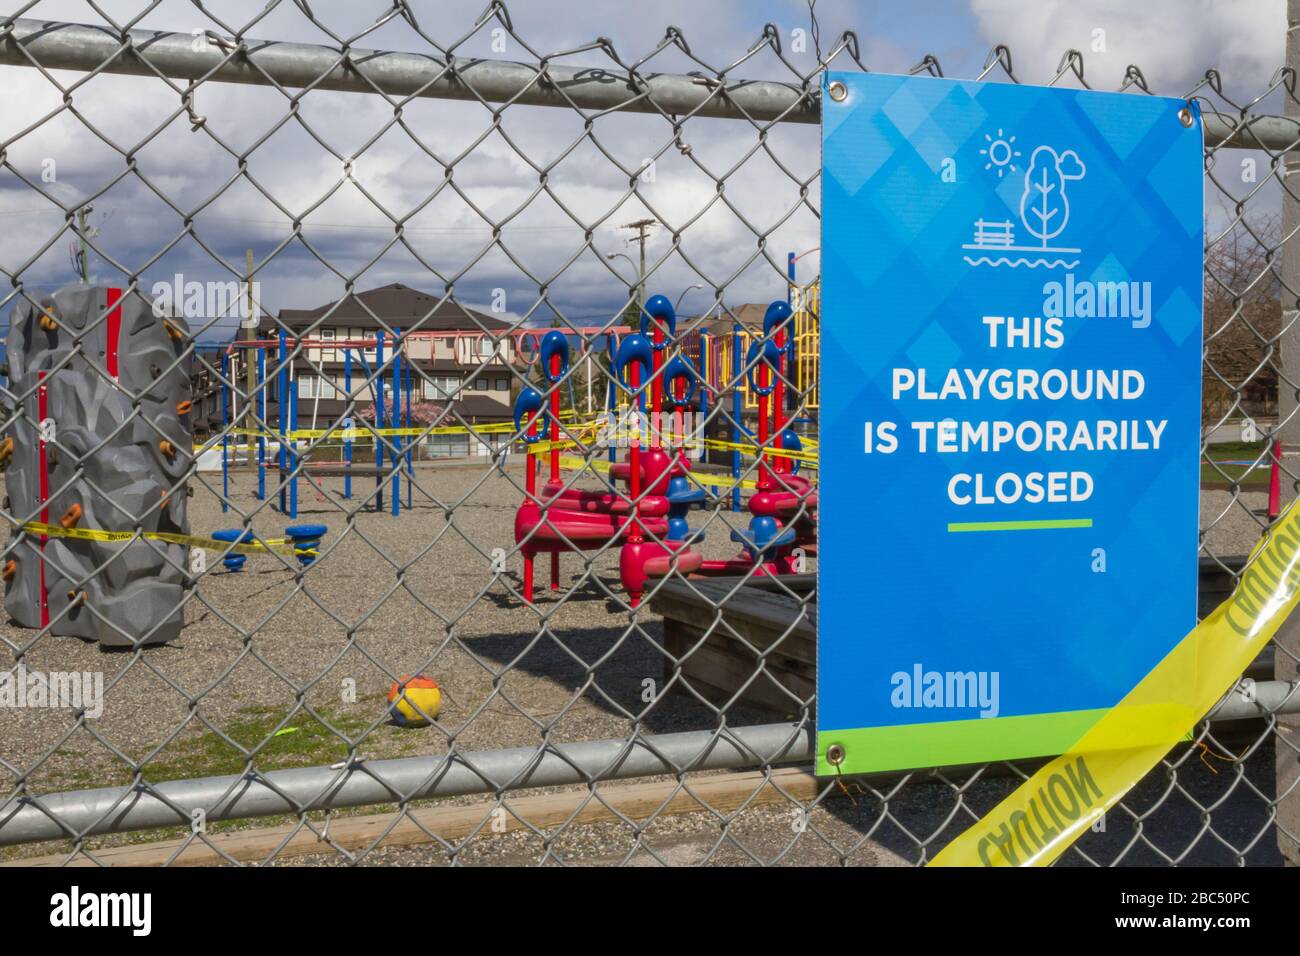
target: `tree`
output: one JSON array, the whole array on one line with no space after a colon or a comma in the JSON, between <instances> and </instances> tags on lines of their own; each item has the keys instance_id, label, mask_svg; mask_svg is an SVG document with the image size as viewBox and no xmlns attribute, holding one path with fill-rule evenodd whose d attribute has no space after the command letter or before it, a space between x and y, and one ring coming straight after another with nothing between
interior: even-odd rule
<instances>
[{"instance_id":1,"label":"tree","mask_svg":"<svg viewBox=\"0 0 1300 956\"><path fill-rule=\"evenodd\" d=\"M1279 337L1282 329L1282 287L1277 273L1280 245L1280 222L1274 214L1239 220L1223 235L1213 239L1206 253L1204 284L1204 338L1206 355L1203 373L1203 422L1209 426L1230 417L1272 415L1277 413L1278 371L1281 362Z\"/></svg>"}]
</instances>

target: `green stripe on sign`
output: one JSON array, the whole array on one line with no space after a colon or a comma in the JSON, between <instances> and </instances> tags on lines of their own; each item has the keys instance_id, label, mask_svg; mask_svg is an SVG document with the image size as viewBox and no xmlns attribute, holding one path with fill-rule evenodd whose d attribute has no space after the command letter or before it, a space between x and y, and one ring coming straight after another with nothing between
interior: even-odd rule
<instances>
[{"instance_id":1,"label":"green stripe on sign","mask_svg":"<svg viewBox=\"0 0 1300 956\"><path fill-rule=\"evenodd\" d=\"M1089 528L1093 526L1093 520L1088 518L1079 519L1053 519L985 522L957 522L949 523L947 528L950 533L959 532L978 532Z\"/></svg>"},{"instance_id":2,"label":"green stripe on sign","mask_svg":"<svg viewBox=\"0 0 1300 956\"><path fill-rule=\"evenodd\" d=\"M1013 741L1017 759L1058 755L1065 752L1106 713L1105 708L1051 713L835 730L819 730L817 737L816 774L822 776L975 764L1004 759ZM843 748L845 759L839 767L832 765L826 759L827 749L836 743Z\"/></svg>"}]
</instances>

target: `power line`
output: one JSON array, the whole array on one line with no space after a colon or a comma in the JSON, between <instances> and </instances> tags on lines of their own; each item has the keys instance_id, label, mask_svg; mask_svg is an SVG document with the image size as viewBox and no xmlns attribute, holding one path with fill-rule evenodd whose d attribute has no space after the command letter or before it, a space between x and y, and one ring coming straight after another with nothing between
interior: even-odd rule
<instances>
[{"instance_id":1,"label":"power line","mask_svg":"<svg viewBox=\"0 0 1300 956\"><path fill-rule=\"evenodd\" d=\"M491 231L496 227L486 226L453 226L435 227L425 226L403 227L403 232L440 232L453 233ZM357 229L374 229L388 231L396 231L396 224L386 225L375 225L351 223L337 223L310 221L304 221L301 225L324 228ZM582 231L583 227L576 224L546 225L512 225L508 224L499 228L514 231L552 231L573 229ZM285 221L213 215L204 218L247 223L275 225L291 225ZM608 226L597 227L611 230L620 227Z\"/></svg>"},{"instance_id":2,"label":"power line","mask_svg":"<svg viewBox=\"0 0 1300 956\"><path fill-rule=\"evenodd\" d=\"M815 11L815 5L818 0L808 0L808 5L810 21L810 31L814 44L815 54L819 64L822 59L822 55L820 45L820 26Z\"/></svg>"}]
</instances>

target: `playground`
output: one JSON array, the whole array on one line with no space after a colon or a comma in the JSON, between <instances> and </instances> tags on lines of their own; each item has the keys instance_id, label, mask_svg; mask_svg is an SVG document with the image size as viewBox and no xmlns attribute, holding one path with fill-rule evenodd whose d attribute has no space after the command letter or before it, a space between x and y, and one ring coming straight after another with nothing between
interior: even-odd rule
<instances>
[{"instance_id":1,"label":"playground","mask_svg":"<svg viewBox=\"0 0 1300 956\"><path fill-rule=\"evenodd\" d=\"M511 422L481 430L503 436L490 460L427 460L418 443L437 427L412 420L411 364L382 337L330 343L344 354L347 394L372 397L372 411L324 428L302 428L291 354L320 345L314 340L246 341L257 364L257 428L235 421L233 363L223 356L223 431L187 456L195 463L181 521L134 534L87 526L75 486L52 496L31 537L83 556L115 546L158 548L189 571L183 599L143 641L65 638L34 642L22 658L24 674L102 674L102 698L115 702L72 733L38 706L0 709L0 728L13 759L34 767L25 784L41 794L131 784L134 771L149 781L241 774L254 761L261 771L526 747L541 733L556 744L708 730L722 709L739 725L815 717L815 654L799 642L817 564L817 446L807 413L817 368L801 376L801 347L809 346L806 311L780 298L767 305L760 326L720 336L684 335L668 296L647 299L639 325L605 330L600 367L580 335L532 329L514 337L521 378ZM1245 554L1258 536L1258 516L1277 513L1277 467L1270 481L1238 492L1207 490L1200 501L1206 553ZM89 635L73 628L100 599L106 578L60 601L59 586L43 576L31 607L16 598L19 613L41 614L55 634ZM37 434L38 457L18 455L6 477L54 485L54 443ZM432 714L396 710L393 698L409 674L436 688ZM573 379L583 364L598 369L605 409L595 417L576 400ZM1266 448L1231 445L1209 458L1206 467L1268 468ZM24 633L17 618L6 626L6 638L20 645ZM288 400L268 415L268 384ZM761 609L772 599L793 613L780 619ZM874 863L894 860L887 845L872 845ZM595 838L607 853L621 837ZM816 300L791 290L797 306ZM869 548L871 525L859 529Z\"/></svg>"},{"instance_id":2,"label":"playground","mask_svg":"<svg viewBox=\"0 0 1300 956\"><path fill-rule=\"evenodd\" d=\"M67 722L37 709L0 708L0 730L12 759L38 766L30 785L40 793L129 783L130 770L93 735L110 740L153 780L242 772L246 759L239 748L256 749L259 769L324 765L347 759L347 746L335 732L355 738L368 731L358 751L368 759L447 753L450 739L461 753L530 745L544 728L555 743L611 738L626 734L640 712L644 733L702 730L717 722L716 703L681 683L666 687L662 618L643 607L634 620L622 604L618 549L561 556L561 591L538 587L533 607L521 600L522 568L517 554L494 576L492 549L509 545L525 477L523 455L514 455L504 470L485 478L474 463L422 463L416 470L417 487L436 495L443 505L419 501L398 520L342 499L342 478L320 479L326 500L303 494L298 521L325 524L320 556L306 573L289 554L249 555L242 571L227 572L216 559L189 595L180 638L139 652L148 666L133 664L138 654L73 639L35 642L24 660L28 672L104 672L110 705L86 729L68 734ZM395 673L433 674L445 693L436 725L413 731L393 726L383 700ZM736 550L729 533L747 529L750 515L722 510L691 522L706 532L695 545L706 560L729 560ZM1258 532L1231 512L1211 530L1209 544L1221 553L1242 553ZM257 508L256 470L233 470L230 503L234 511ZM190 512L195 528L230 525L216 499L198 489ZM785 719L793 715L741 699L726 709L738 725ZM264 507L250 523L258 538L283 538L286 519ZM1206 493L1202 508L1208 525L1231 499L1226 493ZM617 826L604 830L603 852L612 852L626 839ZM647 709L647 679L661 696ZM50 852L42 844L20 849L27 856ZM6 638L20 641L24 631L7 625ZM526 855L532 843L522 835L515 841ZM1247 496L1263 508L1264 494Z\"/></svg>"},{"instance_id":3,"label":"playground","mask_svg":"<svg viewBox=\"0 0 1300 956\"><path fill-rule=\"evenodd\" d=\"M67 23L19 9L2 30L1 262L0 495L7 523L0 573L0 865L410 865L1272 866L1300 863L1297 686L1300 528L1296 302L1300 203L1282 180L1297 147L1300 0L1266 32L1279 57L1258 55L1242 14L1110 11L1097 27L1063 11L1035 35L1013 3L960 3L935 56L926 17L859 26L856 6L804 4L591 13L549 0L481 7L275 3L230 13L178 0L116 22L94 7ZM160 891L159 919L186 913Z\"/></svg>"}]
</instances>

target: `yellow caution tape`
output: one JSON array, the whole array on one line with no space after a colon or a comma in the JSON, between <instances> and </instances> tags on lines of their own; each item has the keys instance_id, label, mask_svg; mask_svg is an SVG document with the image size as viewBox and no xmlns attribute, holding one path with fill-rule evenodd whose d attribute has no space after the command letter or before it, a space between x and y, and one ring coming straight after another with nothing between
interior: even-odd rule
<instances>
[{"instance_id":1,"label":"yellow caution tape","mask_svg":"<svg viewBox=\"0 0 1300 956\"><path fill-rule=\"evenodd\" d=\"M1232 595L1181 640L1167 656L1067 751L1041 768L988 814L946 846L930 864L940 866L1044 866L1051 863L1162 760L1227 693L1300 601L1300 511L1293 501L1258 547Z\"/></svg>"},{"instance_id":2,"label":"yellow caution tape","mask_svg":"<svg viewBox=\"0 0 1300 956\"><path fill-rule=\"evenodd\" d=\"M471 429L464 426L389 428L354 427L350 428L298 429L282 433L253 429L231 428L214 437L219 438L223 435L246 435L274 440L284 439L291 440L332 437L351 440L376 436L395 437L411 437L470 433ZM475 427L473 431L479 434L512 433L516 430L511 423L493 423Z\"/></svg>"},{"instance_id":3,"label":"yellow caution tape","mask_svg":"<svg viewBox=\"0 0 1300 956\"><path fill-rule=\"evenodd\" d=\"M387 427L379 428L362 425L349 428L339 427L289 430L283 436L279 431L247 428L226 428L213 437L219 439L225 435L247 435L274 440L284 438L289 440L328 437L355 439L375 436L398 437L410 437L457 434L515 434L517 429L511 421L470 426L404 427ZM565 428L570 431L582 428L595 428L603 424L603 420L591 420L583 422L566 422ZM570 419L574 413L563 412L560 416L562 420Z\"/></svg>"},{"instance_id":4,"label":"yellow caution tape","mask_svg":"<svg viewBox=\"0 0 1300 956\"><path fill-rule=\"evenodd\" d=\"M259 542L235 544L206 537L160 532L111 531L97 529L71 528L39 522L27 522L21 528L28 533L50 537L59 537L100 542L126 542L141 539L156 540L174 544L214 551L247 554L261 554L274 552L289 555L308 552L299 552L294 549L288 539L280 538Z\"/></svg>"},{"instance_id":5,"label":"yellow caution tape","mask_svg":"<svg viewBox=\"0 0 1300 956\"><path fill-rule=\"evenodd\" d=\"M678 443L673 443L665 440L665 444L675 449L687 449L714 448L723 450L734 449L739 450L751 458L757 458L758 445L746 443L735 443L712 439L693 439ZM767 451L770 456L785 458L816 465L818 458L816 454L805 451L782 450L768 447ZM572 439L562 439L556 442L546 441L539 441L528 446L535 454L543 453L557 447L563 449L584 447L579 441ZM601 453L605 447L592 448L594 453Z\"/></svg>"},{"instance_id":6,"label":"yellow caution tape","mask_svg":"<svg viewBox=\"0 0 1300 956\"><path fill-rule=\"evenodd\" d=\"M687 443L692 447L698 445L710 448L739 450L753 458L761 446L755 443L737 443L714 439L704 439ZM764 449L769 456L816 464L818 460L817 452L803 449L799 450L778 449L770 444Z\"/></svg>"},{"instance_id":7,"label":"yellow caution tape","mask_svg":"<svg viewBox=\"0 0 1300 956\"><path fill-rule=\"evenodd\" d=\"M730 477L714 476L687 472L688 479L700 485L724 488L729 490L738 487L752 490L757 488L757 482L750 480L737 480ZM578 469L589 466L598 471L605 472L610 471L610 462L599 459L585 459L574 456L561 456L560 462L563 467Z\"/></svg>"},{"instance_id":8,"label":"yellow caution tape","mask_svg":"<svg viewBox=\"0 0 1300 956\"><path fill-rule=\"evenodd\" d=\"M571 456L562 455L560 458L560 463L562 467L574 469L580 469L586 467L590 467L595 470L607 473L610 469L610 463L605 460L593 458L587 459Z\"/></svg>"},{"instance_id":9,"label":"yellow caution tape","mask_svg":"<svg viewBox=\"0 0 1300 956\"><path fill-rule=\"evenodd\" d=\"M391 437L413 437L479 434L517 434L512 422L466 426L379 428L361 426L290 430L283 435L278 432L258 429L231 428L214 437L219 440L222 435L252 436L273 440L299 440L331 437L343 440L357 440L376 436ZM535 454L548 451L553 447L572 448L581 446L576 439L584 433L597 433L609 424L605 418L580 422L567 423L564 427L567 436L557 442L542 440L528 445ZM753 442L734 442L705 438L676 443L675 447L738 450L751 457L756 457L761 447ZM787 450L768 445L765 450L768 455L816 465L819 457L815 449ZM213 443L197 447L218 447Z\"/></svg>"},{"instance_id":10,"label":"yellow caution tape","mask_svg":"<svg viewBox=\"0 0 1300 956\"><path fill-rule=\"evenodd\" d=\"M730 477L713 476L704 474L687 473L688 480L700 485L730 490L736 488L752 490L757 490L757 484L756 480L737 479Z\"/></svg>"}]
</instances>

